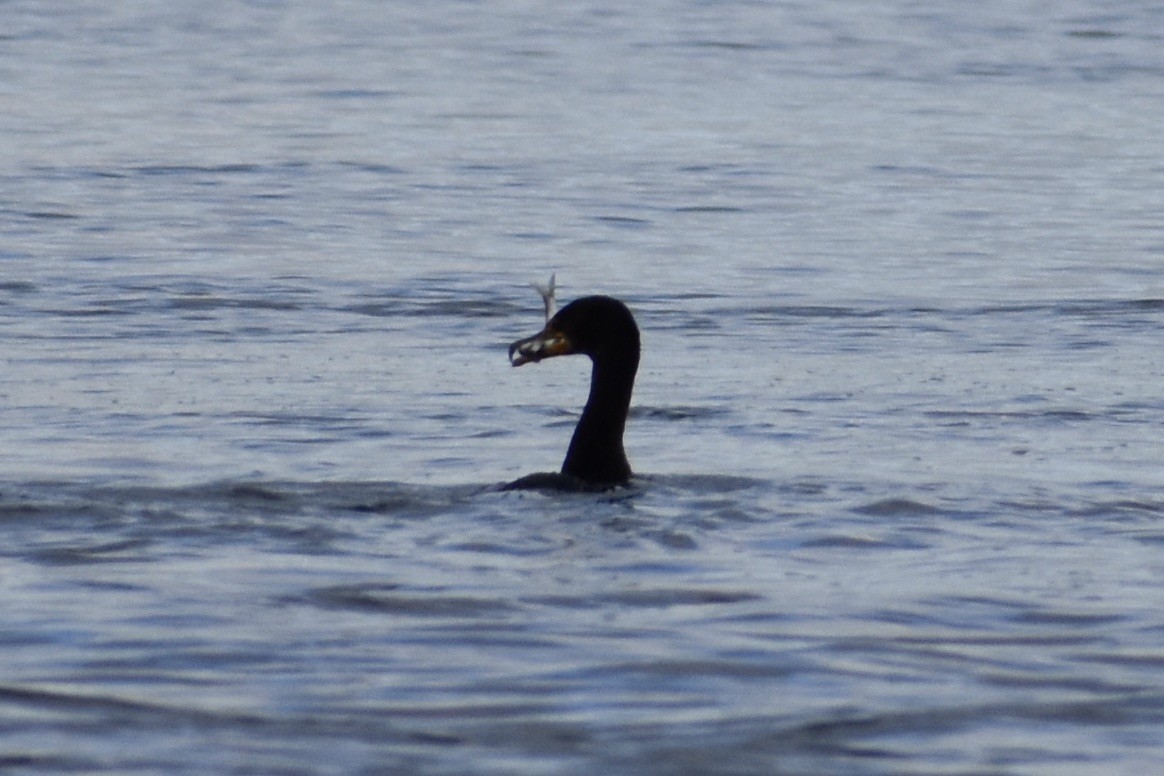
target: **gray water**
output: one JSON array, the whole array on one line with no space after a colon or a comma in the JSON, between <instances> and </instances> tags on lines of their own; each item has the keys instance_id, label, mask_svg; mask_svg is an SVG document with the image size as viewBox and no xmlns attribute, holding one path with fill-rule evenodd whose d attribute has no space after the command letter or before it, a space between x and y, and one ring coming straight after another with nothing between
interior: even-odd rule
<instances>
[{"instance_id":1,"label":"gray water","mask_svg":"<svg viewBox=\"0 0 1164 776\"><path fill-rule=\"evenodd\" d=\"M1164 768L1164 350L1164 4L1145 2L578 2L9 2L0 4L0 758L5 774L1149 774ZM601 292L624 298L638 316L645 348L626 442L638 479L609 494L497 493L492 485L559 464L586 390L588 363L570 358L512 370L505 345L540 327L540 301L529 285L557 272L561 299Z\"/></svg>"}]
</instances>

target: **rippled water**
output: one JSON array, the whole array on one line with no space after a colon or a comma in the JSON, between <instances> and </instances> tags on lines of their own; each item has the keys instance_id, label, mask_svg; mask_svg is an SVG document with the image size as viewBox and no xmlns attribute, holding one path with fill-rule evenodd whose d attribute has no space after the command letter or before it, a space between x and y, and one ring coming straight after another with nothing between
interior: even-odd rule
<instances>
[{"instance_id":1,"label":"rippled water","mask_svg":"<svg viewBox=\"0 0 1164 776\"><path fill-rule=\"evenodd\" d=\"M6 773L1145 774L1164 766L1163 468L1164 171L1158 130L1164 120L1164 7L1145 3L640 3L630 7L586 3L44 4L4 3L0 47L0 539L0 762ZM626 443L638 480L608 495L500 493L495 484L559 464L586 390L587 363L567 358L512 370L505 345L539 327L540 301L528 285L557 271L562 298L601 292L623 297L638 316L645 347Z\"/></svg>"}]
</instances>

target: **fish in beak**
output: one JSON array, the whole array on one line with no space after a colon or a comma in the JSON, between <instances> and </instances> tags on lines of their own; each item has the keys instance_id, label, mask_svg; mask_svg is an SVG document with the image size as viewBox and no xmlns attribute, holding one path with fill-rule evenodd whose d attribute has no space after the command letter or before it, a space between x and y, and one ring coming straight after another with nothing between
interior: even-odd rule
<instances>
[{"instance_id":1,"label":"fish in beak","mask_svg":"<svg viewBox=\"0 0 1164 776\"><path fill-rule=\"evenodd\" d=\"M548 285L533 284L533 286L542 298L545 317L545 328L536 335L514 342L509 349L509 358L513 366L520 366L526 363L539 361L550 357L570 354L574 352L568 338L562 333L555 330L551 325L551 321L556 312L556 273L551 275Z\"/></svg>"},{"instance_id":2,"label":"fish in beak","mask_svg":"<svg viewBox=\"0 0 1164 776\"><path fill-rule=\"evenodd\" d=\"M509 348L509 358L512 365L516 367L531 362L537 362L550 357L573 354L574 350L570 340L562 333L557 331L548 324L542 331L530 337L512 343Z\"/></svg>"}]
</instances>

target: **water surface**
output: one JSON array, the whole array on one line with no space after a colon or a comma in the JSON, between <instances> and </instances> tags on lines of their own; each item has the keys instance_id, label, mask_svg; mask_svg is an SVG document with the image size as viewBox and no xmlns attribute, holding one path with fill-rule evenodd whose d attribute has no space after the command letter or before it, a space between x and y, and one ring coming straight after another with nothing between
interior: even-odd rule
<instances>
[{"instance_id":1,"label":"water surface","mask_svg":"<svg viewBox=\"0 0 1164 776\"><path fill-rule=\"evenodd\" d=\"M597 3L316 3L48 5L8 2L0 42L0 407L0 606L0 762L12 773L1033 774L1154 773L1164 762L1164 619L1161 615L1164 245L1162 8L1142 3L987 4ZM638 316L645 347L626 444L638 479L611 494L499 493L496 484L559 464L586 390L587 363L569 358L512 370L505 346L539 327L540 301L528 285L557 271L562 299L599 292L624 298Z\"/></svg>"}]
</instances>

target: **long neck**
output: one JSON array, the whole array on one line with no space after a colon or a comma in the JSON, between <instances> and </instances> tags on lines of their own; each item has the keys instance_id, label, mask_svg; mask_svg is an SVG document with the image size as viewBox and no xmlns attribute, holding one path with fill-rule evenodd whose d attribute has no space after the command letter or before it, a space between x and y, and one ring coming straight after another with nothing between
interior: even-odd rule
<instances>
[{"instance_id":1,"label":"long neck","mask_svg":"<svg viewBox=\"0 0 1164 776\"><path fill-rule=\"evenodd\" d=\"M561 471L589 482L612 483L626 482L630 477L631 471L623 446L623 434L639 358L637 351L606 356L594 359L589 396L571 441Z\"/></svg>"}]
</instances>

